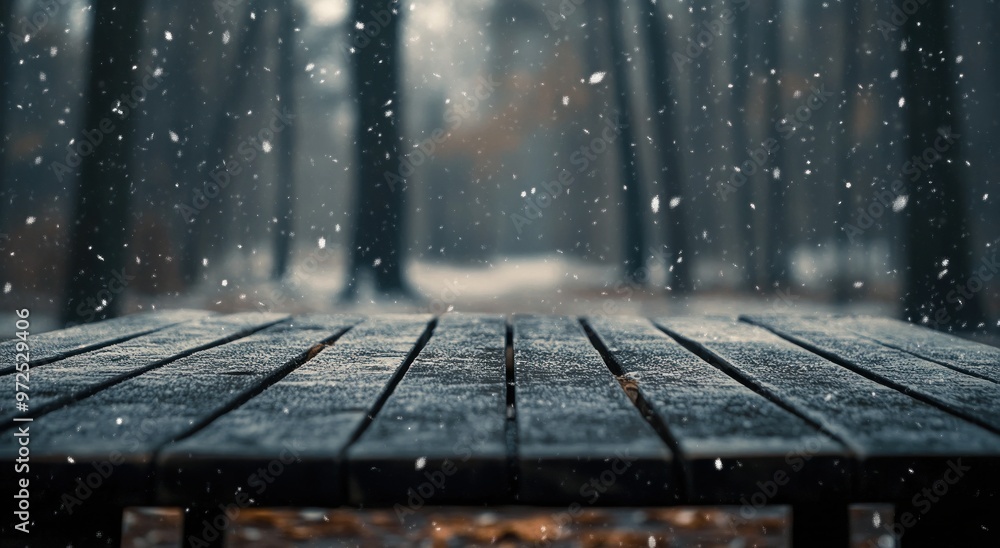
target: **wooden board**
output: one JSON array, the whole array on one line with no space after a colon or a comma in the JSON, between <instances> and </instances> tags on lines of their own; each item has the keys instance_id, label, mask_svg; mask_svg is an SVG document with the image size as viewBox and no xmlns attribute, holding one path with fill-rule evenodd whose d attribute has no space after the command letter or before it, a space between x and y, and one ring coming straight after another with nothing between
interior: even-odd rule
<instances>
[{"instance_id":1,"label":"wooden board","mask_svg":"<svg viewBox=\"0 0 1000 548\"><path fill-rule=\"evenodd\" d=\"M518 464L518 502L522 504L574 504L578 506L611 505L669 504L680 500L680 482L671 451L667 444L637 410L590 342L577 320L570 318L516 317L513 328Z\"/></svg>"},{"instance_id":2,"label":"wooden board","mask_svg":"<svg viewBox=\"0 0 1000 548\"><path fill-rule=\"evenodd\" d=\"M885 346L826 321L778 316L750 316L746 320L764 327L793 342L863 375L986 428L1000 434L1000 384L959 372L954 369L917 357L910 353Z\"/></svg>"},{"instance_id":3,"label":"wooden board","mask_svg":"<svg viewBox=\"0 0 1000 548\"><path fill-rule=\"evenodd\" d=\"M727 371L758 391L821 427L824 432L846 444L858 460L854 496L906 497L914 486L929 485L941 478L956 457L965 458L963 465L972 463L983 474L979 479L993 487L1000 487L997 474L989 470L1000 448L1000 437L982 428L827 360L760 327L720 319L657 319L658 324L680 340L717 360ZM965 488L973 488L973 482L964 482Z\"/></svg>"},{"instance_id":4,"label":"wooden board","mask_svg":"<svg viewBox=\"0 0 1000 548\"><path fill-rule=\"evenodd\" d=\"M776 404L686 349L644 319L603 317L587 319L604 350L619 367L632 389L637 390L676 441L679 457L678 464L683 468L688 501L745 504L760 490L758 483L772 482L775 487L766 493L767 502L822 500L849 495L851 481L846 448L801 417Z\"/></svg>"},{"instance_id":5,"label":"wooden board","mask_svg":"<svg viewBox=\"0 0 1000 548\"><path fill-rule=\"evenodd\" d=\"M328 348L323 350L251 399L217 419L189 437L166 446L158 456L156 473L160 501L164 504L184 504L197 499L213 509L218 504L234 504L248 496L258 505L306 505L335 506L347 502L342 452L375 414L431 332L429 316L378 316L358 324Z\"/></svg>"},{"instance_id":6,"label":"wooden board","mask_svg":"<svg viewBox=\"0 0 1000 548\"><path fill-rule=\"evenodd\" d=\"M151 464L155 452L166 444L201 428L205 423L237 406L302 362L317 345L335 338L359 320L341 316L313 316L284 321L241 339L174 360L40 417L31 422L31 473L41 488L34 493L39 499L60 500L63 493L71 493L55 511L67 517L83 509L111 501L123 504L150 504L154 502L152 495ZM75 495L76 478L91 476L96 470L102 478L97 487L82 490L86 497ZM14 436L3 436L0 440L0 453L10 458L17 449Z\"/></svg>"},{"instance_id":7,"label":"wooden board","mask_svg":"<svg viewBox=\"0 0 1000 548\"><path fill-rule=\"evenodd\" d=\"M138 314L96 323L85 324L67 329L48 332L37 335L31 334L29 325L30 366L34 367L53 362L71 356L88 352L117 343L183 322L208 317L209 312L189 310L171 310L162 312ZM0 356L13 356L16 352L15 348L19 339L0 343ZM0 368L0 375L11 374L15 369L13 365L5 365Z\"/></svg>"},{"instance_id":8,"label":"wooden board","mask_svg":"<svg viewBox=\"0 0 1000 548\"><path fill-rule=\"evenodd\" d=\"M953 335L884 318L860 317L830 319L830 323L923 358L978 377L1000 383L1000 348L969 341Z\"/></svg>"},{"instance_id":9,"label":"wooden board","mask_svg":"<svg viewBox=\"0 0 1000 548\"><path fill-rule=\"evenodd\" d=\"M351 502L358 505L401 504L401 516L408 516L428 504L470 504L497 503L511 500L507 446L506 325L502 317L452 315L442 317L427 345L422 349L371 424L348 452Z\"/></svg>"},{"instance_id":10,"label":"wooden board","mask_svg":"<svg viewBox=\"0 0 1000 548\"><path fill-rule=\"evenodd\" d=\"M190 354L240 338L288 317L279 314L243 313L219 317L210 317L177 325L90 352L69 357L31 370L29 379L30 395L27 412L15 411L13 398L0 400L0 429L9 428L14 416L38 417L74 401L84 398L112 385Z\"/></svg>"}]
</instances>

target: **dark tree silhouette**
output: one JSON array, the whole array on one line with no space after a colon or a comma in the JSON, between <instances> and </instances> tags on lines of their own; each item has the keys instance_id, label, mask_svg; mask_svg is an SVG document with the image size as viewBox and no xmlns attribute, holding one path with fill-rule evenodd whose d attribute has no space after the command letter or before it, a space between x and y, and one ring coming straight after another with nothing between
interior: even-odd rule
<instances>
[{"instance_id":1,"label":"dark tree silhouette","mask_svg":"<svg viewBox=\"0 0 1000 548\"><path fill-rule=\"evenodd\" d=\"M985 319L980 294L966 286L980 260L971 258L971 235L966 222L966 195L961 148L961 133L956 98L957 79L952 44L951 8L944 2L927 2L908 18L903 26L906 47L903 56L907 128L907 158L917 158L914 164L926 166L925 170L917 169L908 177L909 197L905 213L908 228L907 257L908 261L904 302L904 317L915 322L927 320L931 326L943 329L974 329Z\"/></svg>"},{"instance_id":2,"label":"dark tree silhouette","mask_svg":"<svg viewBox=\"0 0 1000 548\"><path fill-rule=\"evenodd\" d=\"M265 20L261 2L255 0L245 9L241 26L242 35L238 37L234 66L236 70L217 84L220 89L215 105L215 112L207 126L211 128L207 145L203 147L201 161L202 171L195 174L195 180L188 182L200 190L204 182L211 181L209 173L222 169L224 159L229 157L239 126L239 119L236 113L240 112L253 88L251 81L252 66L259 61L260 50L258 46L262 37ZM183 247L182 276L187 284L197 283L202 269L202 259L211 250L218 251L221 247L227 200L217 200L210 203L189 221ZM231 180L230 187L235 186Z\"/></svg>"},{"instance_id":3,"label":"dark tree silhouette","mask_svg":"<svg viewBox=\"0 0 1000 548\"><path fill-rule=\"evenodd\" d=\"M0 86L0 219L5 219L6 202L10 199L7 195L9 187L6 177L7 173L6 168L8 144L7 125L7 113L8 89L10 78L10 53L13 43L5 43L11 40L18 40L19 34L16 38L13 17L16 3L7 1L0 5L0 35L8 39L0 43ZM0 234L0 246L5 244L6 236ZM0 232L4 231L5 225L0 221Z\"/></svg>"},{"instance_id":4,"label":"dark tree silhouette","mask_svg":"<svg viewBox=\"0 0 1000 548\"><path fill-rule=\"evenodd\" d=\"M64 300L63 321L69 323L97 320L114 316L122 299L114 297L116 289L126 283L128 275L123 272L129 227L128 207L132 183L130 175L134 137L134 124L141 106L128 104L132 99L122 101L122 97L131 97L139 79L147 75L132 68L139 65L144 0L96 0L93 10L88 84L85 109L85 130L96 139L99 133L102 137L89 155L83 155L80 171L80 187L77 193L70 237L69 278ZM107 132L110 123L114 128Z\"/></svg>"},{"instance_id":5,"label":"dark tree silhouette","mask_svg":"<svg viewBox=\"0 0 1000 548\"><path fill-rule=\"evenodd\" d=\"M733 146L730 154L734 157L735 165L741 165L750 158L750 151L756 147L751 143L746 120L747 114L746 110L748 94L751 81L751 69L749 65L749 25L751 14L749 10L735 9L734 15L732 41L732 57L730 69L732 89L730 101L730 119L732 126ZM750 291L759 283L757 274L754 229L754 212L751 208L754 186L745 184L734 192L728 190L727 195L736 202L740 250L744 273L742 281L743 289Z\"/></svg>"},{"instance_id":6,"label":"dark tree silhouette","mask_svg":"<svg viewBox=\"0 0 1000 548\"><path fill-rule=\"evenodd\" d=\"M295 190L295 172L296 126L285 127L278 137L278 145L277 188L275 214L277 222L274 228L275 257L272 273L273 279L280 279L286 272L291 254L291 249L294 213L293 197ZM284 0L280 6L277 84L280 105L292 112L295 108L295 83L297 62L295 46L296 4L293 0Z\"/></svg>"},{"instance_id":7,"label":"dark tree silhouette","mask_svg":"<svg viewBox=\"0 0 1000 548\"><path fill-rule=\"evenodd\" d=\"M351 28L352 65L357 108L356 144L358 153L355 218L347 285L342 296L347 299L355 298L362 278L368 274L373 275L377 293L398 296L413 296L405 283L403 270L404 252L403 248L405 177L400 173L401 127L402 121L401 108L399 48L402 13L397 0L354 0L351 22L363 22L362 29L356 25Z\"/></svg>"},{"instance_id":8,"label":"dark tree silhouette","mask_svg":"<svg viewBox=\"0 0 1000 548\"><path fill-rule=\"evenodd\" d=\"M616 123L620 124L620 132L617 143L619 147L619 160L621 167L621 182L624 187L623 196L623 219L624 225L623 258L626 278L635 283L646 283L646 278L639 278L638 273L645 267L646 251L643 208L639 172L640 168L634 129L631 121L632 115L631 95L633 91L631 83L629 58L623 28L625 24L619 0L607 0L605 4L608 18L610 52L612 57L611 74L615 88L616 112L612 115L617 116Z\"/></svg>"},{"instance_id":9,"label":"dark tree silhouette","mask_svg":"<svg viewBox=\"0 0 1000 548\"><path fill-rule=\"evenodd\" d=\"M851 292L850 265L846 263L851 245L847 231L842 229L850 221L850 217L854 210L852 196L847 184L854 184L855 170L852 155L857 142L854 125L860 81L859 77L862 59L860 48L865 35L862 8L860 0L844 0L843 33L842 82L843 98L837 118L841 121L841 126L835 137L835 153L834 158L836 174L835 193L837 200L836 216L838 229L836 239L838 263L831 281L834 302L845 303L849 301Z\"/></svg>"},{"instance_id":10,"label":"dark tree silhouette","mask_svg":"<svg viewBox=\"0 0 1000 548\"><path fill-rule=\"evenodd\" d=\"M675 293L683 293L693 289L690 267L693 261L683 253L689 246L686 212L688 204L684 203L684 176L683 155L677 131L678 123L677 105L671 75L667 27L656 3L643 6L646 44L645 56L649 67L653 120L659 157L659 170L663 179L664 205L676 196L682 198L681 206L671 209L665 205L664 241L671 258L668 283Z\"/></svg>"},{"instance_id":11,"label":"dark tree silhouette","mask_svg":"<svg viewBox=\"0 0 1000 548\"><path fill-rule=\"evenodd\" d=\"M781 0L768 0L765 6L767 28L762 29L766 36L764 54L767 81L765 95L765 121L768 125L767 134L779 143L771 155L772 168L770 172L762 172L760 178L764 180L762 187L767 200L766 278L769 287L786 287L790 280L788 251L793 243L789 234L787 190L790 175L785 162L787 142L776 128L784 115L781 84L782 65L781 61L783 34Z\"/></svg>"}]
</instances>

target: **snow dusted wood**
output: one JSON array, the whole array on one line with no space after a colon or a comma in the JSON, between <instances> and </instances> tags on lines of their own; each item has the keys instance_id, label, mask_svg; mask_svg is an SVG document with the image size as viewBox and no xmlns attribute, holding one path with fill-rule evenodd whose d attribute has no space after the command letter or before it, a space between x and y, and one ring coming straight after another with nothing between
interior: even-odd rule
<instances>
[{"instance_id":1,"label":"snow dusted wood","mask_svg":"<svg viewBox=\"0 0 1000 548\"><path fill-rule=\"evenodd\" d=\"M448 314L440 319L428 344L422 349L371 424L348 451L349 483L352 504L364 505L401 503L398 514L404 519L426 504L478 504L508 500L510 483L506 436L506 324L502 317Z\"/></svg>"},{"instance_id":2,"label":"snow dusted wood","mask_svg":"<svg viewBox=\"0 0 1000 548\"><path fill-rule=\"evenodd\" d=\"M969 341L946 333L890 319L869 317L834 318L830 323L894 347L965 373L1000 383L1000 348Z\"/></svg>"},{"instance_id":3,"label":"snow dusted wood","mask_svg":"<svg viewBox=\"0 0 1000 548\"><path fill-rule=\"evenodd\" d=\"M68 498L60 515L78 510L77 506L101 504L95 500L110 500L127 504L148 504L152 502L151 462L155 451L167 443L199 428L212 419L244 401L261 388L305 360L318 344L336 337L359 320L342 316L313 316L284 321L246 337L181 358L131 378L34 420L31 424L31 471L45 491L35 491L40 498L58 501L63 493L74 493L77 478L86 476L97 470L108 470L98 489L78 505ZM8 459L17 453L17 441L12 435L0 437L0 452Z\"/></svg>"},{"instance_id":4,"label":"snow dusted wood","mask_svg":"<svg viewBox=\"0 0 1000 548\"><path fill-rule=\"evenodd\" d=\"M880 344L841 328L839 324L830 325L824 321L776 316L748 316L746 320L767 328L792 341L827 358L859 372L880 382L935 405L996 432L1000 432L1000 384L961 373L953 369Z\"/></svg>"},{"instance_id":5,"label":"snow dusted wood","mask_svg":"<svg viewBox=\"0 0 1000 548\"><path fill-rule=\"evenodd\" d=\"M38 366L117 343L183 322L207 317L209 312L189 310L171 310L169 311L137 314L100 322L85 324L66 329L29 336L30 350L30 363L32 367ZM16 344L20 341L15 339L0 344L0 356L14 356ZM13 365L0 367L0 376L16 371Z\"/></svg>"},{"instance_id":6,"label":"snow dusted wood","mask_svg":"<svg viewBox=\"0 0 1000 548\"><path fill-rule=\"evenodd\" d=\"M912 486L930 485L942 477L956 457L962 457L962 466L973 465L979 480L962 482L963 488L970 490L984 486L1000 490L1000 478L995 469L1000 451L1000 437L982 428L827 360L760 327L723 320L686 318L657 320L658 324L697 350L710 356L757 391L783 404L846 444L857 458L855 496L878 498L910 496Z\"/></svg>"},{"instance_id":7,"label":"snow dusted wood","mask_svg":"<svg viewBox=\"0 0 1000 548\"><path fill-rule=\"evenodd\" d=\"M706 502L744 504L762 479L779 478L781 485L770 498L772 502L795 500L828 500L831 496L846 497L850 489L846 448L801 418L754 391L684 348L645 319L605 317L588 319L588 323L629 382L633 383L677 442L680 463L686 480L685 491L690 502Z\"/></svg>"},{"instance_id":8,"label":"snow dusted wood","mask_svg":"<svg viewBox=\"0 0 1000 548\"><path fill-rule=\"evenodd\" d=\"M574 504L576 509L593 505L631 505L676 503L679 496L678 483L671 450L635 407L575 319L546 317L516 317L513 342L514 353L518 463L518 502L522 504Z\"/></svg>"},{"instance_id":9,"label":"snow dusted wood","mask_svg":"<svg viewBox=\"0 0 1000 548\"><path fill-rule=\"evenodd\" d=\"M274 384L189 437L164 448L158 458L156 473L161 503L186 505L194 499L213 509L218 504L309 505L333 506L345 503L343 452L376 412L392 385L429 333L429 316L376 316L358 324L328 348L316 354Z\"/></svg>"},{"instance_id":10,"label":"snow dusted wood","mask_svg":"<svg viewBox=\"0 0 1000 548\"><path fill-rule=\"evenodd\" d=\"M287 318L285 315L253 312L206 318L180 324L94 351L70 357L30 371L30 398L28 412L15 412L13 398L0 400L0 424L10 425L14 416L37 417L72 402L86 397L117 383L196 352L234 340Z\"/></svg>"}]
</instances>

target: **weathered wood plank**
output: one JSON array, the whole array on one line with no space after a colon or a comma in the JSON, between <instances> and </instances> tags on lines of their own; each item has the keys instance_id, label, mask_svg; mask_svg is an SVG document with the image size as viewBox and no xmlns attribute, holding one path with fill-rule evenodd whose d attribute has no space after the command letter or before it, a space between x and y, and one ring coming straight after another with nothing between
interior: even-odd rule
<instances>
[{"instance_id":1,"label":"weathered wood plank","mask_svg":"<svg viewBox=\"0 0 1000 548\"><path fill-rule=\"evenodd\" d=\"M163 445L188 433L249 398L253 393L305 360L318 343L334 338L359 320L342 316L309 316L282 322L244 338L176 360L115 385L94 395L42 416L31 422L31 470L36 498L66 504L58 513L72 515L82 509L99 507L102 501L112 500L119 505L152 503L151 463L154 452ZM96 470L103 479L85 498L75 494L76 478L89 476ZM4 460L13 459L17 452L17 441L12 435L0 438L0 454ZM69 493L71 497L61 500L62 493Z\"/></svg>"},{"instance_id":2,"label":"weathered wood plank","mask_svg":"<svg viewBox=\"0 0 1000 548\"><path fill-rule=\"evenodd\" d=\"M619 505L664 504L679 501L680 493L671 450L635 407L592 345L578 322L571 318L517 317L514 324L515 405L518 454L518 503L530 504Z\"/></svg>"},{"instance_id":3,"label":"weathered wood plank","mask_svg":"<svg viewBox=\"0 0 1000 548\"><path fill-rule=\"evenodd\" d=\"M29 336L30 350L30 366L35 367L104 347L117 343L183 322L204 318L211 312L190 310L167 310L165 311L137 314L45 333ZM16 344L20 341L15 340L0 343L0 356L14 356ZM10 374L15 371L14 365L0 367L0 375Z\"/></svg>"},{"instance_id":4,"label":"weathered wood plank","mask_svg":"<svg viewBox=\"0 0 1000 548\"><path fill-rule=\"evenodd\" d=\"M977 470L977 481L962 483L965 489L986 485L995 489L1000 483L995 467L1000 451L1000 436L858 374L791 343L760 327L721 320L686 318L657 320L658 324L693 348L710 356L760 392L782 402L848 445L858 459L856 496L886 497L911 495L913 486L929 485L940 479L952 460L959 457Z\"/></svg>"},{"instance_id":5,"label":"weathered wood plank","mask_svg":"<svg viewBox=\"0 0 1000 548\"><path fill-rule=\"evenodd\" d=\"M348 450L348 478L352 504L364 505L401 503L399 514L404 518L426 504L479 504L509 500L510 482L506 438L506 325L503 317L448 314L440 319L429 342L421 351L374 420L359 439Z\"/></svg>"},{"instance_id":6,"label":"weathered wood plank","mask_svg":"<svg viewBox=\"0 0 1000 548\"><path fill-rule=\"evenodd\" d=\"M1000 432L1000 384L961 373L951 368L919 358L909 353L885 346L826 321L780 316L746 316L746 320L771 330L805 348L908 394L933 404L996 432Z\"/></svg>"},{"instance_id":7,"label":"weathered wood plank","mask_svg":"<svg viewBox=\"0 0 1000 548\"><path fill-rule=\"evenodd\" d=\"M794 501L827 501L832 497L847 497L851 483L846 448L801 418L769 400L687 350L644 319L603 317L586 320L612 360L619 365L631 389L638 391L677 441L680 454L679 461L685 472L687 498L690 502L724 504L755 504L749 500L762 483L771 482L775 489L767 494L767 503Z\"/></svg>"},{"instance_id":8,"label":"weathered wood plank","mask_svg":"<svg viewBox=\"0 0 1000 548\"><path fill-rule=\"evenodd\" d=\"M86 397L118 382L204 349L231 341L275 323L288 317L278 314L243 313L217 317L210 317L177 325L91 352L70 357L30 371L30 392L29 411L15 412L13 398L0 400L0 429L9 428L15 415L37 417L73 401Z\"/></svg>"},{"instance_id":9,"label":"weathered wood plank","mask_svg":"<svg viewBox=\"0 0 1000 548\"><path fill-rule=\"evenodd\" d=\"M846 317L828 320L832 325L836 325L885 344L969 374L1000 383L1000 349L960 338L949 334L891 319L868 317Z\"/></svg>"},{"instance_id":10,"label":"weathered wood plank","mask_svg":"<svg viewBox=\"0 0 1000 548\"><path fill-rule=\"evenodd\" d=\"M214 508L216 504L248 505L250 496L259 505L307 505L336 506L346 502L343 463L343 452L381 402L385 391L428 334L430 316L374 316L351 329L331 347L321 352L248 401L217 419L189 437L164 447L156 459L159 502L166 505L187 504L193 499Z\"/></svg>"}]
</instances>

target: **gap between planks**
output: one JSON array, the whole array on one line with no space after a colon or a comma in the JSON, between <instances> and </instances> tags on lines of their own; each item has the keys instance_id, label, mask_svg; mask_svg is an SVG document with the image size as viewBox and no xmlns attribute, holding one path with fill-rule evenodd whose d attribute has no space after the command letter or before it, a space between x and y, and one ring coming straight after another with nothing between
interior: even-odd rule
<instances>
[{"instance_id":1,"label":"gap between planks","mask_svg":"<svg viewBox=\"0 0 1000 548\"><path fill-rule=\"evenodd\" d=\"M602 359L609 371L616 379L621 387L640 414L667 445L675 456L676 476L674 480L681 500L686 500L691 478L682 448L668 425L657 411L652 401L646 396L638 383L627 376L624 369L595 331L586 318L578 318L579 322L589 340Z\"/></svg>"},{"instance_id":2,"label":"gap between planks","mask_svg":"<svg viewBox=\"0 0 1000 548\"><path fill-rule=\"evenodd\" d=\"M265 378L255 387L242 396L234 400L224 407L210 414L179 435L155 448L153 452L153 462L157 461L162 450L169 444L178 442L194 435L220 417L238 408L283 379L297 369L310 361L327 348L331 347L354 327L353 325L339 330L332 335L312 346Z\"/></svg>"},{"instance_id":3,"label":"gap between planks","mask_svg":"<svg viewBox=\"0 0 1000 548\"><path fill-rule=\"evenodd\" d=\"M789 335L777 329L741 316L740 321L763 329L790 343L857 374L873 382L897 391L943 412L974 424L996 434L1000 434L1000 428L969 413L946 404L924 394L918 390L913 390L888 378L856 365L837 355L821 348L800 337ZM899 350L922 360L926 359L916 355L890 346L884 345L895 350ZM966 372L952 368L948 368L961 374ZM882 342L864 337L880 345ZM981 379L991 382L990 379Z\"/></svg>"},{"instance_id":4,"label":"gap between planks","mask_svg":"<svg viewBox=\"0 0 1000 548\"><path fill-rule=\"evenodd\" d=\"M853 451L855 446L839 435L831 431L778 396L760 386L749 377L744 374L708 349L698 343L670 330L654 321L654 326L689 351L754 392L804 421L818 431Z\"/></svg>"}]
</instances>

